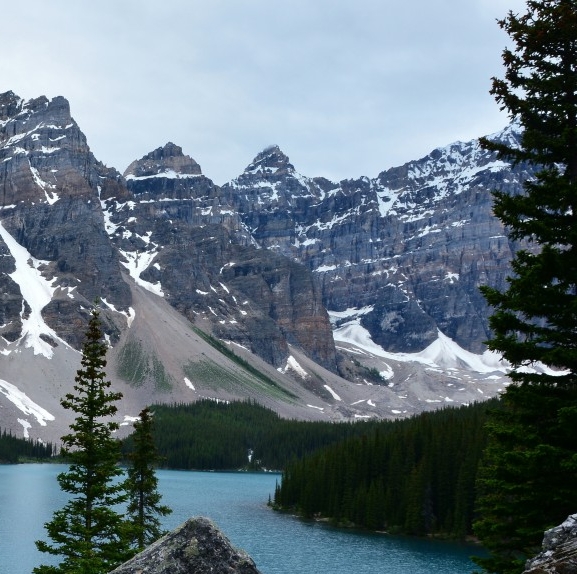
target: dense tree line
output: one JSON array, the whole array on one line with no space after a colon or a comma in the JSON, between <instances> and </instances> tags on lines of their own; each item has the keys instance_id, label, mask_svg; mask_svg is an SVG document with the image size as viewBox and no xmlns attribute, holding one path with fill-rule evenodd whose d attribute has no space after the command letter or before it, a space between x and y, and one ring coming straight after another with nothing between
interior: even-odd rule
<instances>
[{"instance_id":1,"label":"dense tree line","mask_svg":"<svg viewBox=\"0 0 577 574\"><path fill-rule=\"evenodd\" d=\"M159 454L162 458L162 465L171 468L205 470L264 469L282 470L292 458L298 458L319 448L354 435L365 433L379 423L373 422L342 423L320 422L308 422L282 419L273 411L250 401L226 403L209 400L202 400L192 404L152 405L156 425L155 442ZM130 436L124 443L124 450L128 452L133 449Z\"/></svg>"},{"instance_id":2,"label":"dense tree line","mask_svg":"<svg viewBox=\"0 0 577 574\"><path fill-rule=\"evenodd\" d=\"M52 443L45 443L40 441L27 438L19 438L14 436L4 428L0 435L0 463L16 463L23 460L46 460L57 454L57 450Z\"/></svg>"},{"instance_id":3,"label":"dense tree line","mask_svg":"<svg viewBox=\"0 0 577 574\"><path fill-rule=\"evenodd\" d=\"M282 480L275 493L274 504L277 508L294 510L306 517L320 516L330 518L334 523L419 535L432 534L461 537L471 533L475 499L475 482L481 454L486 442L485 424L487 408L498 408L498 401L425 413L402 421L384 422L370 428L366 432L330 446L299 460L293 460L285 469Z\"/></svg>"},{"instance_id":4,"label":"dense tree line","mask_svg":"<svg viewBox=\"0 0 577 574\"><path fill-rule=\"evenodd\" d=\"M284 469L282 481L276 490L274 503L277 508L295 510L304 516L324 516L339 524L420 535L431 534L459 537L471 534L475 500L475 484L481 453L486 443L487 410L500 409L500 403L495 400L466 407L445 409L398 421L372 421L348 423L308 422L282 419L273 411L250 401L228 403L205 400L190 404L160 405L151 406L156 426L155 441L162 465L171 468L206 470L259 469ZM130 436L122 448L129 453L134 447Z\"/></svg>"}]
</instances>

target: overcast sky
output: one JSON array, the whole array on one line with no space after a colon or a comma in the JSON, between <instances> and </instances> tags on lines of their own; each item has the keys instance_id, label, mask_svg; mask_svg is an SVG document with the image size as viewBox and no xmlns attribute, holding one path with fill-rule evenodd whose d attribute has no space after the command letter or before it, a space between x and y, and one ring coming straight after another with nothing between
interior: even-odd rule
<instances>
[{"instance_id":1,"label":"overcast sky","mask_svg":"<svg viewBox=\"0 0 577 574\"><path fill-rule=\"evenodd\" d=\"M64 96L69 100L73 117L81 127L96 158L122 172L133 161L171 140L201 165L203 173L220 185L240 174L256 155L268 145L278 144L301 174L338 180L366 175L374 178L380 171L426 155L432 148L498 131L509 121L489 94L491 76L503 76L501 53L509 39L495 22L509 11L524 12L526 2L519 0L30 0L6 3L2 8L0 67L0 92L11 90L23 98Z\"/></svg>"}]
</instances>

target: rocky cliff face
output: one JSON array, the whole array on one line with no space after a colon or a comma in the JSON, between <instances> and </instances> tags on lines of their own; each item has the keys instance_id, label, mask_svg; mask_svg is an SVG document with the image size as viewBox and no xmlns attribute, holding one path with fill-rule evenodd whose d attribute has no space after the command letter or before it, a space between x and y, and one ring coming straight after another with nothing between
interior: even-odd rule
<instances>
[{"instance_id":1,"label":"rocky cliff face","mask_svg":"<svg viewBox=\"0 0 577 574\"><path fill-rule=\"evenodd\" d=\"M76 348L80 345L84 320L81 309L100 296L122 310L128 309L131 300L128 286L122 279L115 249L104 230L99 195L124 195L126 190L119 173L100 164L90 152L84 136L70 114L68 102L60 97L50 101L43 97L26 102L9 92L0 96L0 186L2 190L1 221L3 248L7 252L6 242L13 240L23 249L20 262L7 261L2 279L5 288L0 303L3 320L2 335L10 342L25 341L42 319L58 335L42 333L50 346L57 346L59 338ZM30 257L38 279L48 293L40 315L38 295L29 282L33 279L22 276L20 283L14 273L25 273L21 268ZM30 288L26 294L24 284Z\"/></svg>"},{"instance_id":2,"label":"rocky cliff face","mask_svg":"<svg viewBox=\"0 0 577 574\"><path fill-rule=\"evenodd\" d=\"M26 103L10 92L0 96L0 157L2 190L2 227L39 262L37 266L43 278L50 283L51 300L42 307L43 320L66 342L79 349L84 321L79 309L99 297L112 309L128 315L131 301L130 289L122 277L124 269L143 286L152 289L193 320L199 313L217 328L217 336L236 340L278 367L289 356L287 343L298 344L325 366L336 369L329 320L315 285L305 268L269 252L255 253L254 243L236 213L220 199L219 189L201 173L200 166L177 146L171 143L132 163L123 175L102 165L91 154L86 139L71 116L68 102L62 97L50 101L43 97ZM14 341L24 334L21 304L17 286L9 279L14 267L6 262L4 301L0 314L5 317L3 331L7 340ZM243 265L234 275L234 293L223 283L222 270L237 264ZM52 345L58 344L56 338L44 333Z\"/></svg>"},{"instance_id":3,"label":"rocky cliff face","mask_svg":"<svg viewBox=\"0 0 577 574\"><path fill-rule=\"evenodd\" d=\"M477 142L455 144L435 150L427 157L383 172L375 179L363 178L336 183L301 176L278 147L269 148L258 155L241 176L223 187L223 194L235 208L259 245L303 262L317 277L322 285L323 301L330 311L363 310L362 324L370 333L374 341L389 351L420 351L435 340L439 330L467 350L482 352L484 340L488 338L488 309L478 289L483 283L503 288L514 246L509 241L501 224L492 214L491 190L496 188L513 193L519 192L523 180L532 175L527 168L515 169L480 148ZM511 127L492 137L515 143L519 133Z\"/></svg>"},{"instance_id":4,"label":"rocky cliff face","mask_svg":"<svg viewBox=\"0 0 577 574\"><path fill-rule=\"evenodd\" d=\"M335 369L335 358L325 308L336 313L362 311L361 323L377 344L392 352L415 352L426 348L441 332L469 351L480 352L488 335L488 309L477 288L484 283L503 288L515 245L511 244L498 220L492 215L490 190L496 187L516 194L523 180L532 175L526 168L513 169L473 142L436 149L429 156L370 178L337 182L301 176L276 145L261 152L240 176L221 189L202 174L200 166L172 142L131 163L123 177L95 160L63 97L24 102L10 92L0 96L0 146L3 227L36 259L47 262L42 270L47 279L68 292L45 310L56 330L69 326L71 289L89 301L98 295L125 313L130 305L129 291L120 274L124 266L142 285L153 286L190 318L202 315L215 326L218 336L240 342L278 367L288 356L287 344L297 344L323 365ZM4 331L9 340L16 339L21 321L14 285L4 276ZM494 137L514 142L518 135L512 126ZM234 294L222 280L234 280ZM76 343L72 328L65 339ZM295 262L303 264L315 279Z\"/></svg>"},{"instance_id":5,"label":"rocky cliff face","mask_svg":"<svg viewBox=\"0 0 577 574\"><path fill-rule=\"evenodd\" d=\"M195 518L189 520L144 550L129 561L112 571L110 574L259 574L259 570L250 556L242 551L234 548L218 528L209 520L205 518Z\"/></svg>"}]
</instances>

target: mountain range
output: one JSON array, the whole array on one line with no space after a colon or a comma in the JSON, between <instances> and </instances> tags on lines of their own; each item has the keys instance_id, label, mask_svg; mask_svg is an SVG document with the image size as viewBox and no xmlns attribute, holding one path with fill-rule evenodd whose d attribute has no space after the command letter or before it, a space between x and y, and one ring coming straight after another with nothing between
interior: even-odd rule
<instances>
[{"instance_id":1,"label":"mountain range","mask_svg":"<svg viewBox=\"0 0 577 574\"><path fill-rule=\"evenodd\" d=\"M23 100L11 91L0 96L0 427L21 436L57 441L70 422L71 413L63 410L58 400L72 387L91 306L98 300L109 350L106 374L122 395L118 420L128 429L141 408L152 402L183 402L207 398L217 400L254 399L284 416L312 420L344 420L403 417L448 404L463 404L493 396L507 384L507 366L485 349L490 311L479 291L479 285L506 287L511 259L517 249L492 211L491 189L520 193L523 181L534 176L529 165L512 166L480 147L478 141L459 142L433 150L428 156L370 177L337 181L301 175L277 145L262 150L236 179L218 187L179 146L169 142L130 164L122 174L96 160L64 97ZM514 124L489 137L517 146L521 130Z\"/></svg>"}]
</instances>

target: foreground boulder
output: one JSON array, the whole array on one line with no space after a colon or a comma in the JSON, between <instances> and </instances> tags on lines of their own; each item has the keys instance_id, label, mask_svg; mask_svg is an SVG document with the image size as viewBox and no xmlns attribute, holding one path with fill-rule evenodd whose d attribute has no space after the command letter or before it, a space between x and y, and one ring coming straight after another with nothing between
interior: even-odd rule
<instances>
[{"instance_id":1,"label":"foreground boulder","mask_svg":"<svg viewBox=\"0 0 577 574\"><path fill-rule=\"evenodd\" d=\"M151 545L127 562L115 569L111 574L260 574L253 560L244 552L234 548L229 541L211 521L205 518L200 517L190 519L186 522Z\"/></svg>"},{"instance_id":2,"label":"foreground boulder","mask_svg":"<svg viewBox=\"0 0 577 574\"><path fill-rule=\"evenodd\" d=\"M577 574L577 514L572 514L562 524L545 532L543 543L543 551L534 558L528 561L526 567L524 574Z\"/></svg>"}]
</instances>

